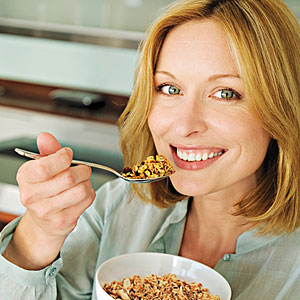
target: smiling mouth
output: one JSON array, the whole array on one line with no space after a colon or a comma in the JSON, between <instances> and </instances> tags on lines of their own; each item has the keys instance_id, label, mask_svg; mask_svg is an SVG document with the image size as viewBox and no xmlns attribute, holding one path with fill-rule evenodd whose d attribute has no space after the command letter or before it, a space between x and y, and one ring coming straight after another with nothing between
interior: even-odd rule
<instances>
[{"instance_id":1,"label":"smiling mouth","mask_svg":"<svg viewBox=\"0 0 300 300\"><path fill-rule=\"evenodd\" d=\"M203 150L192 149L194 150L186 149L181 149L173 147L172 147L177 156L180 160L189 162L202 161L206 161L220 156L226 152L226 150L224 149L214 149L208 150L210 149Z\"/></svg>"}]
</instances>

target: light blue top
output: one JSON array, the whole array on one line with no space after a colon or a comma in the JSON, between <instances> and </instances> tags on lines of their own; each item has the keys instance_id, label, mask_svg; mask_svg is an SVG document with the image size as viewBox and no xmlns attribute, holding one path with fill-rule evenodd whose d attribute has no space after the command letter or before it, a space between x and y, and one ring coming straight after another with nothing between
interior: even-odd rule
<instances>
[{"instance_id":1,"label":"light blue top","mask_svg":"<svg viewBox=\"0 0 300 300\"><path fill-rule=\"evenodd\" d=\"M186 199L167 209L160 209L150 204L145 204L137 198L129 199L130 185L119 178L104 185L97 193L97 197L94 203L84 214L80 219L76 228L68 237L61 252L61 257L44 269L39 271L32 271L24 270L9 262L1 255L0 260L0 300L37 299L51 300L56 299L70 300L77 299L95 299L93 295L93 282L96 270L100 264L109 258L124 253L145 251L160 252L175 254L179 253L186 217L188 200ZM237 239L236 254L226 254L217 264L215 269L225 277L231 286L233 294L232 299L241 300L252 300L256 299L273 300L281 300L300 299L300 228L292 234L269 238L255 236L255 229L244 233ZM19 220L14 220L1 232L0 247L2 254Z\"/></svg>"}]
</instances>

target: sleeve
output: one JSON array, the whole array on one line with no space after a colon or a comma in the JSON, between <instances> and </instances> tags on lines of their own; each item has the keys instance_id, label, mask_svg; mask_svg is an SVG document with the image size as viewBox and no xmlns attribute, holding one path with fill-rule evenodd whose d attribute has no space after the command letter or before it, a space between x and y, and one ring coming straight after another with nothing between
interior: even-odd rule
<instances>
[{"instance_id":1,"label":"sleeve","mask_svg":"<svg viewBox=\"0 0 300 300\"><path fill-rule=\"evenodd\" d=\"M79 218L77 226L68 236L61 250L60 257L50 265L41 270L35 271L26 270L19 267L6 260L2 255L11 238L20 218L13 221L4 228L1 233L0 244L1 253L0 258L0 300L39 299L46 299L48 300L61 299L65 300L88 299L92 298L93 283L103 224L101 217L105 213L97 211L104 205L96 206L95 202L99 201L101 191L99 190L93 205ZM105 191L101 196L101 201L105 202Z\"/></svg>"},{"instance_id":2,"label":"sleeve","mask_svg":"<svg viewBox=\"0 0 300 300\"><path fill-rule=\"evenodd\" d=\"M0 258L0 300L23 299L57 299L55 274L62 268L62 260L60 257L50 265L43 269L38 271L31 271L22 269L19 267L6 260L2 255L11 238L16 227L19 222L20 218L18 218L9 223L2 231L0 237L0 249L1 253Z\"/></svg>"}]
</instances>

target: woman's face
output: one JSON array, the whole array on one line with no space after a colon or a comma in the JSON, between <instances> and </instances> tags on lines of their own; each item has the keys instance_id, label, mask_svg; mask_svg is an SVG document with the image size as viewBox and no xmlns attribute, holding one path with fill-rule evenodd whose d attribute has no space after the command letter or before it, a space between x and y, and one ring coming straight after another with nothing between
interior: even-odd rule
<instances>
[{"instance_id":1,"label":"woman's face","mask_svg":"<svg viewBox=\"0 0 300 300\"><path fill-rule=\"evenodd\" d=\"M204 20L200 21L190 21L174 28L167 36L161 50L155 74L155 80L156 90L153 105L148 120L148 124L154 140L158 153L165 155L172 163L176 171L171 180L175 188L182 194L194 196L211 194L222 191L226 191L239 193L252 188L256 185L256 172L263 162L270 140L270 136L251 115L247 107L247 100L244 95L243 84L236 62L231 52L226 35L221 26L213 20Z\"/></svg>"}]
</instances>

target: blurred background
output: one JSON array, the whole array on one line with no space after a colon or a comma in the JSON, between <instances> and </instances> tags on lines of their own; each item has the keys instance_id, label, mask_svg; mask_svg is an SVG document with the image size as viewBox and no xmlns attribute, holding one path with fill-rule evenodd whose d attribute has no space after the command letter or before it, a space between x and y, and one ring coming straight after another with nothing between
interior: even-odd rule
<instances>
[{"instance_id":1,"label":"blurred background","mask_svg":"<svg viewBox=\"0 0 300 300\"><path fill-rule=\"evenodd\" d=\"M132 87L135 68L138 55L138 46L148 25L161 13L165 6L174 1L167 0L4 0L0 0L0 175L0 226L23 213L24 209L20 203L15 177L18 168L25 160L13 152L15 147L23 148L33 151L37 151L35 139L39 132L46 131L53 133L63 145L72 146L75 158L102 163L121 170L123 164L118 142L118 135L116 121L127 103ZM114 178L111 174L94 170L91 183L97 188L106 181ZM286 3L300 20L300 0L285 0Z\"/></svg>"}]
</instances>

